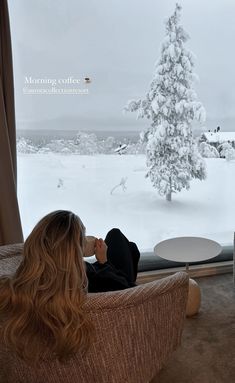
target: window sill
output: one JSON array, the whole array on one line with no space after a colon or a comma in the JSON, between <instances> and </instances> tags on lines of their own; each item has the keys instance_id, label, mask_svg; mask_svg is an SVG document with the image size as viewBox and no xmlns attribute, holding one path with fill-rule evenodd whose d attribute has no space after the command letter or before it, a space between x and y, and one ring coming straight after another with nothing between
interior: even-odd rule
<instances>
[{"instance_id":1,"label":"window sill","mask_svg":"<svg viewBox=\"0 0 235 383\"><path fill-rule=\"evenodd\" d=\"M221 261L219 262L215 262L204 264L192 265L189 269L189 276L195 278L210 276L229 273L233 273L233 261ZM179 266L181 267L173 267L162 269L146 271L142 271L138 272L137 279L137 284L141 284L153 281L173 274L180 271L185 271L185 267Z\"/></svg>"}]
</instances>

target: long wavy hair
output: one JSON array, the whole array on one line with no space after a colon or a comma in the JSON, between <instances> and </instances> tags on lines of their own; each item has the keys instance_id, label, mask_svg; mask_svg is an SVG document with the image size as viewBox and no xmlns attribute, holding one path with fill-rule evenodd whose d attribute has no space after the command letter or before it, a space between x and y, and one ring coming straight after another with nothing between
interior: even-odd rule
<instances>
[{"instance_id":1,"label":"long wavy hair","mask_svg":"<svg viewBox=\"0 0 235 383\"><path fill-rule=\"evenodd\" d=\"M87 280L83 257L85 242L85 228L79 217L69 211L59 210L47 215L39 221L25 242L23 250L23 259L15 274L11 277L5 276L0 279L0 315L1 319L0 330L0 336L8 350L16 352L18 356L29 364L36 365L41 358L45 351L45 345L50 351L50 355L54 355L60 362L64 362L77 352L85 353L88 349L92 338L93 328L92 324L87 320L83 305L86 298L87 286Z\"/></svg>"}]
</instances>

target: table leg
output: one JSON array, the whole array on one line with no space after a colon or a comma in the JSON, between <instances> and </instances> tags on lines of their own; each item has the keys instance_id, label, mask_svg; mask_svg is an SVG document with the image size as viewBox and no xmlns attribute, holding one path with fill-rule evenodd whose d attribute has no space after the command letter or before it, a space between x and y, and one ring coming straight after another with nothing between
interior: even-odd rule
<instances>
[{"instance_id":1,"label":"table leg","mask_svg":"<svg viewBox=\"0 0 235 383\"><path fill-rule=\"evenodd\" d=\"M189 317L194 315L198 313L200 308L201 302L201 293L200 288L195 280L194 280L190 278L189 281L189 288L187 305L186 310L186 316Z\"/></svg>"},{"instance_id":2,"label":"table leg","mask_svg":"<svg viewBox=\"0 0 235 383\"><path fill-rule=\"evenodd\" d=\"M196 281L190 278L189 279L189 286L188 299L186 309L186 316L189 317L190 317L197 314L199 311L201 304L201 293L200 288ZM189 263L186 263L186 271L188 274L189 270Z\"/></svg>"}]
</instances>

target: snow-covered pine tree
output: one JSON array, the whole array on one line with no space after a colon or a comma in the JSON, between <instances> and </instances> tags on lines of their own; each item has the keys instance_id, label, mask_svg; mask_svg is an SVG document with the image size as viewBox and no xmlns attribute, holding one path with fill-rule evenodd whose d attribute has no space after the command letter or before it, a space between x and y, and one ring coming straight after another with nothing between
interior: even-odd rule
<instances>
[{"instance_id":1,"label":"snow-covered pine tree","mask_svg":"<svg viewBox=\"0 0 235 383\"><path fill-rule=\"evenodd\" d=\"M197 96L193 86L196 76L193 72L194 62L192 53L185 48L184 44L189 37L180 24L181 6L177 4L175 10L172 16L166 21L166 36L162 44L160 58L155 67L154 77L150 85L150 88L144 100L130 100L125 109L129 111L137 111L137 117L140 118L146 117L151 120L151 125L142 135L143 140L147 142L147 165L149 169L146 176L150 177L154 187L156 187L161 195L165 195L167 200L170 201L173 192L179 192L183 188L189 189L191 178L205 179L206 175L204 162L199 153L192 132L192 124L193 120L197 120L201 122L205 121L205 110L201 103L197 100Z\"/></svg>"}]
</instances>

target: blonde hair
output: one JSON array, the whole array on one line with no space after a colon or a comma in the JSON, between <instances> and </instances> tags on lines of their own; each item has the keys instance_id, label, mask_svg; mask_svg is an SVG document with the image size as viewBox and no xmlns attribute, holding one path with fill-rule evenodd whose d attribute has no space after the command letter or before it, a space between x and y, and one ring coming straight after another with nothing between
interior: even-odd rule
<instances>
[{"instance_id":1,"label":"blonde hair","mask_svg":"<svg viewBox=\"0 0 235 383\"><path fill-rule=\"evenodd\" d=\"M87 280L83 256L83 252L85 244L85 228L79 217L69 211L59 210L49 214L40 220L27 239L24 245L22 262L13 277L1 277L0 282L0 309L1 317L0 336L7 348L16 352L18 356L30 364L36 364L45 351L45 346L49 347L50 353L56 357L61 362L65 361L78 351L85 353L90 344L92 335L92 326L87 319L83 307L86 295L87 285Z\"/></svg>"}]
</instances>

